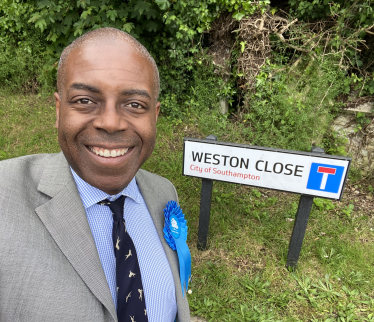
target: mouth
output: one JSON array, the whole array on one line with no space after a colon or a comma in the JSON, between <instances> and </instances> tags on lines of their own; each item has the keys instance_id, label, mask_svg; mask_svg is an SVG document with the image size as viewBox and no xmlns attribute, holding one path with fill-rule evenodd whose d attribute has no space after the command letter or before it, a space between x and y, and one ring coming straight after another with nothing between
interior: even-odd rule
<instances>
[{"instance_id":1,"label":"mouth","mask_svg":"<svg viewBox=\"0 0 374 322\"><path fill-rule=\"evenodd\" d=\"M100 156L106 158L116 158L125 155L129 150L129 148L111 149L106 149L99 147L92 146L88 146L89 149L98 156Z\"/></svg>"}]
</instances>

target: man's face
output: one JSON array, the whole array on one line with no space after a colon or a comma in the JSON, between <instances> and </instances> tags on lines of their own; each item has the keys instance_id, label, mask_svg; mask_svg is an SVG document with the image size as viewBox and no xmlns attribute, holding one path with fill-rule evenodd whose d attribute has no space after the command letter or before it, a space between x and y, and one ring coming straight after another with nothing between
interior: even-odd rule
<instances>
[{"instance_id":1,"label":"man's face","mask_svg":"<svg viewBox=\"0 0 374 322\"><path fill-rule=\"evenodd\" d=\"M79 176L91 185L110 194L116 194L126 187L140 167L152 153L155 143L157 118L159 111L160 103L155 104L154 73L151 64L128 45L122 43L112 44L102 41L93 45L87 45L73 49L66 61L66 76L64 81L62 98L55 92L58 136L59 144L70 165Z\"/></svg>"}]
</instances>

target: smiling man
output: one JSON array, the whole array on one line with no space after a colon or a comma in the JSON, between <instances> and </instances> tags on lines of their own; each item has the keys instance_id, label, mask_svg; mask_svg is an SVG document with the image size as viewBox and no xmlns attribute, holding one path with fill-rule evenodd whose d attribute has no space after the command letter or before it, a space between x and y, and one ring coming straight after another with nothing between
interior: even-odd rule
<instances>
[{"instance_id":1,"label":"smiling man","mask_svg":"<svg viewBox=\"0 0 374 322\"><path fill-rule=\"evenodd\" d=\"M0 204L0 321L77 321L162 322L173 321L190 322L187 298L182 296L177 255L165 241L162 230L164 226L163 209L168 201L177 199L175 188L168 180L139 169L151 154L155 145L157 117L161 106L158 101L159 81L157 66L145 48L128 34L113 28L103 28L86 33L65 49L60 59L58 74L58 91L55 95L58 138L62 153L27 156L0 162L1 189Z\"/></svg>"}]
</instances>

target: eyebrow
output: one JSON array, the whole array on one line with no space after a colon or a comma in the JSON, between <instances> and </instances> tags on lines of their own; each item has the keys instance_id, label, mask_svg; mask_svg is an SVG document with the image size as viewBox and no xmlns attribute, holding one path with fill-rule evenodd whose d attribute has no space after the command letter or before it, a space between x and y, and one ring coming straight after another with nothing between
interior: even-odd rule
<instances>
[{"instance_id":1,"label":"eyebrow","mask_svg":"<svg viewBox=\"0 0 374 322\"><path fill-rule=\"evenodd\" d=\"M138 89L132 89L130 90L125 90L121 92L121 96L122 95L126 96L137 95L141 96L151 99L151 97L148 93L147 91Z\"/></svg>"},{"instance_id":2,"label":"eyebrow","mask_svg":"<svg viewBox=\"0 0 374 322\"><path fill-rule=\"evenodd\" d=\"M97 88L93 86L81 83L73 83L70 87L70 89L83 90L85 90L96 93L101 93L101 91ZM147 91L139 89L131 89L129 90L125 90L121 92L121 95L126 96L137 95L151 99L151 97L148 93Z\"/></svg>"},{"instance_id":3,"label":"eyebrow","mask_svg":"<svg viewBox=\"0 0 374 322\"><path fill-rule=\"evenodd\" d=\"M85 90L96 93L101 93L101 91L97 88L93 86L81 83L73 83L70 87L70 89L83 90Z\"/></svg>"}]
</instances>

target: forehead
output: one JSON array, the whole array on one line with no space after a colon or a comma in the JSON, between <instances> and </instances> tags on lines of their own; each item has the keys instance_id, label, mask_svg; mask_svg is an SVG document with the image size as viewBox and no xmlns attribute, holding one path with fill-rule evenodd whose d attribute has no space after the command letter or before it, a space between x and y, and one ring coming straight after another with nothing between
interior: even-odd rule
<instances>
[{"instance_id":1,"label":"forehead","mask_svg":"<svg viewBox=\"0 0 374 322\"><path fill-rule=\"evenodd\" d=\"M94 81L120 85L125 82L129 86L133 83L138 86L148 87L153 93L155 88L153 66L135 47L125 43L116 43L105 41L84 44L72 49L65 62L65 87L69 87L72 82L80 82L89 80Z\"/></svg>"}]
</instances>

